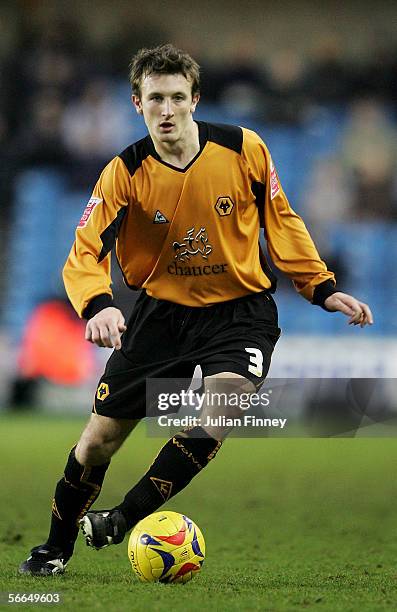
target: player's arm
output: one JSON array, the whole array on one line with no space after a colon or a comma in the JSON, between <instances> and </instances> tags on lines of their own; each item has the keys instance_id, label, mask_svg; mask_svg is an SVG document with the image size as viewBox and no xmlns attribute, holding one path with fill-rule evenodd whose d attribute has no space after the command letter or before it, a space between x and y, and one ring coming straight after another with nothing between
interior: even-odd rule
<instances>
[{"instance_id":1,"label":"player's arm","mask_svg":"<svg viewBox=\"0 0 397 612\"><path fill-rule=\"evenodd\" d=\"M292 210L280 184L277 174L269 153L266 150L266 186L265 221L269 252L275 264L291 278L298 292L314 304L318 304L329 311L338 311L349 317L349 324L364 326L373 323L373 319L371 311L367 304L361 302L354 297L337 290L335 276L327 267L320 257L311 237L302 219Z\"/></svg>"},{"instance_id":2,"label":"player's arm","mask_svg":"<svg viewBox=\"0 0 397 612\"><path fill-rule=\"evenodd\" d=\"M275 265L292 280L297 291L312 303L319 305L330 311L339 311L349 317L349 323L355 324L359 323L362 327L368 323L372 325L373 319L369 307L352 296L340 292L336 287L336 282L334 273L328 270L326 265L320 257L312 239L302 219L293 211L283 190L269 152L258 136L248 133L248 140L255 153L248 156L253 177L263 183L265 196L264 209L264 226L269 253Z\"/></svg>"},{"instance_id":3,"label":"player's arm","mask_svg":"<svg viewBox=\"0 0 397 612\"><path fill-rule=\"evenodd\" d=\"M121 348L121 334L125 328L124 318L120 310L114 306L111 286L110 263L111 251L128 204L131 198L129 174L121 159L115 158L106 167L102 173L76 230L75 240L63 270L63 278L68 297L79 316L87 319L86 339L100 346Z\"/></svg>"}]
</instances>

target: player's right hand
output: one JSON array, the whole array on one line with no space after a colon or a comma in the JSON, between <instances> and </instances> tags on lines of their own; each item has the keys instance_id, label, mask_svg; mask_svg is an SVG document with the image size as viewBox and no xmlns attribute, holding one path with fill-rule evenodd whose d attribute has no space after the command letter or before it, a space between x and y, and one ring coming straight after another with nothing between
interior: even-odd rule
<instances>
[{"instance_id":1,"label":"player's right hand","mask_svg":"<svg viewBox=\"0 0 397 612\"><path fill-rule=\"evenodd\" d=\"M113 348L118 351L121 347L121 335L126 329L125 320L121 311L114 307L107 307L99 312L87 322L85 334L85 339L95 344L100 347L104 347Z\"/></svg>"}]
</instances>

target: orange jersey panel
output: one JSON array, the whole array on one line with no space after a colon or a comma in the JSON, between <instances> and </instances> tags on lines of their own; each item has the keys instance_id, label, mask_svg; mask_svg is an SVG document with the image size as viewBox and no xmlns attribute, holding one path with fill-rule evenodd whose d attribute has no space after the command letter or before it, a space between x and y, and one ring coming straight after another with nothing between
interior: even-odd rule
<instances>
[{"instance_id":1,"label":"orange jersey panel","mask_svg":"<svg viewBox=\"0 0 397 612\"><path fill-rule=\"evenodd\" d=\"M152 297L190 306L207 306L270 288L272 284L272 275L259 248L259 226L264 227L269 253L275 265L292 279L298 291L311 301L316 285L334 277L321 260L302 220L291 208L280 184L268 150L258 135L247 129L199 122L200 152L184 170L175 168L159 159L149 136L129 147L110 162L101 175L76 231L76 239L64 269L64 281L69 298L80 316L93 298L101 294L111 294L110 253L114 245L126 283L132 287L143 287Z\"/></svg>"}]
</instances>

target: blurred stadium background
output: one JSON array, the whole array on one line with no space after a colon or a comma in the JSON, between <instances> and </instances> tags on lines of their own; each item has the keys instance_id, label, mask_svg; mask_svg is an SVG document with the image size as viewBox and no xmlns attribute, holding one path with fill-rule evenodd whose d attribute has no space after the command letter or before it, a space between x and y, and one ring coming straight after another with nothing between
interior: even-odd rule
<instances>
[{"instance_id":1,"label":"blurred stadium background","mask_svg":"<svg viewBox=\"0 0 397 612\"><path fill-rule=\"evenodd\" d=\"M66 304L60 272L73 240L74 231L100 170L109 159L146 132L129 101L128 64L136 49L169 41L189 51L202 64L202 98L196 118L217 122L240 124L256 130L268 144L290 203L303 217L329 267L337 272L340 287L372 305L376 324L366 330L348 327L343 317L309 306L280 275L277 299L283 331L271 370L274 377L306 377L388 379L396 378L397 350L397 189L396 158L397 28L394 2L330 1L271 2L255 0L235 5L224 0L193 2L184 0L135 2L7 0L0 2L0 192L1 196L0 255L0 408L34 405L68 411L89 409L91 395L109 351L86 346L82 339L84 327ZM114 290L127 316L137 296L125 288L115 267ZM395 393L389 403L394 410Z\"/></svg>"}]
</instances>

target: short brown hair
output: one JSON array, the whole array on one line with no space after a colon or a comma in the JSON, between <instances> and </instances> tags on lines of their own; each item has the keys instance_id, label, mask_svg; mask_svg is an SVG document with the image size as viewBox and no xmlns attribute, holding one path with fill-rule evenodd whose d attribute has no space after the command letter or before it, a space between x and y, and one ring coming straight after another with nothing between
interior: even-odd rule
<instances>
[{"instance_id":1,"label":"short brown hair","mask_svg":"<svg viewBox=\"0 0 397 612\"><path fill-rule=\"evenodd\" d=\"M163 74L182 74L192 83L192 96L199 94L200 84L200 68L196 61L187 53L175 47L171 44L166 44L149 49L145 48L140 49L132 59L130 66L129 78L132 88L133 93L139 97L141 94L141 88L142 78L154 73Z\"/></svg>"}]
</instances>

